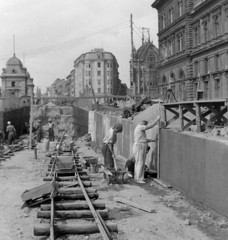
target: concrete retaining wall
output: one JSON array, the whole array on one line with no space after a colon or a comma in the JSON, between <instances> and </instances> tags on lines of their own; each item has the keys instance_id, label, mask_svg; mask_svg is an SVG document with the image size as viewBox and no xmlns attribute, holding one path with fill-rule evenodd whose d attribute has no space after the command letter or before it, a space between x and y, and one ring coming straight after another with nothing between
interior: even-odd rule
<instances>
[{"instance_id":1,"label":"concrete retaining wall","mask_svg":"<svg viewBox=\"0 0 228 240\"><path fill-rule=\"evenodd\" d=\"M227 216L228 216L228 201L227 203L228 195L228 173L227 175L228 163L227 159L228 153L228 141L224 140L208 139L204 137L197 136L193 136L183 133L175 132L171 130L164 129L161 131L160 158L161 162L160 175L163 180L171 184L174 188L178 189L193 198L209 206L219 212Z\"/></svg>"},{"instance_id":2,"label":"concrete retaining wall","mask_svg":"<svg viewBox=\"0 0 228 240\"><path fill-rule=\"evenodd\" d=\"M123 132L117 135L117 142L115 145L115 150L116 154L121 156L127 159L131 156L132 152L133 142L134 144L133 138L134 130L136 126L133 121L127 120L120 117L110 115L97 112L91 112L90 115L89 127L90 125L89 132L91 133L92 139L101 149L103 143L103 139L107 131L117 123L121 123L123 126ZM156 143L148 143L151 148L150 152L147 154L146 165L151 168L156 170L157 166L156 161L157 152ZM147 138L155 139L157 135L157 128L155 127L147 131Z\"/></svg>"},{"instance_id":3,"label":"concrete retaining wall","mask_svg":"<svg viewBox=\"0 0 228 240\"><path fill-rule=\"evenodd\" d=\"M83 136L88 133L89 119L89 111L84 110L80 108L78 108L74 106L73 109L73 116L74 122L73 120L74 126L74 137L78 138L79 137Z\"/></svg>"},{"instance_id":4,"label":"concrete retaining wall","mask_svg":"<svg viewBox=\"0 0 228 240\"><path fill-rule=\"evenodd\" d=\"M28 107L23 107L21 108L3 112L0 112L0 130L6 132L7 121L11 121L12 125L16 128L17 134L19 136L23 134L23 127L25 123L25 122L29 122L30 114L30 107L26 106Z\"/></svg>"}]
</instances>

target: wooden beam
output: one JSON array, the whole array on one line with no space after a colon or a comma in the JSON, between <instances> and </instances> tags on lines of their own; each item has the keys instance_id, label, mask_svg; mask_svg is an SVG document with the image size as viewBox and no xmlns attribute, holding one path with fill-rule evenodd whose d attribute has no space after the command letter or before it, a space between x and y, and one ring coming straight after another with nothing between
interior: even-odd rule
<instances>
[{"instance_id":1,"label":"wooden beam","mask_svg":"<svg viewBox=\"0 0 228 240\"><path fill-rule=\"evenodd\" d=\"M197 132L201 132L201 114L200 105L197 103L195 103L196 111L196 118Z\"/></svg>"},{"instance_id":2,"label":"wooden beam","mask_svg":"<svg viewBox=\"0 0 228 240\"><path fill-rule=\"evenodd\" d=\"M56 210L83 210L89 209L88 203L85 201L80 201L68 202L64 201L66 202L59 202L54 204ZM99 202L95 201L94 200L93 205L95 209L101 209L99 210L105 209L105 203L103 203ZM42 204L40 207L41 211L47 211L51 210L51 204Z\"/></svg>"},{"instance_id":3,"label":"wooden beam","mask_svg":"<svg viewBox=\"0 0 228 240\"><path fill-rule=\"evenodd\" d=\"M183 131L184 124L183 115L183 108L180 104L179 107L179 114L180 118L179 116L180 122L180 130Z\"/></svg>"},{"instance_id":4,"label":"wooden beam","mask_svg":"<svg viewBox=\"0 0 228 240\"><path fill-rule=\"evenodd\" d=\"M92 223L88 224L86 223L80 224L76 223L69 225L71 224L61 224L59 223L55 225L55 233L60 235L71 234L86 234L86 235L95 233L99 233L99 228L96 223ZM34 235L37 236L49 236L50 234L50 225L48 224L36 224L34 228ZM118 229L116 224L112 223L107 223L107 228L108 226L109 231L114 232L118 232Z\"/></svg>"},{"instance_id":5,"label":"wooden beam","mask_svg":"<svg viewBox=\"0 0 228 240\"><path fill-rule=\"evenodd\" d=\"M74 219L88 218L92 218L93 216L91 211L89 210L68 210L66 211L63 210L59 211L55 211L54 213L56 218ZM49 211L38 211L37 214L37 218L51 218L52 220L52 213ZM108 211L106 210L98 210L100 214L102 217L107 219L108 217Z\"/></svg>"},{"instance_id":6,"label":"wooden beam","mask_svg":"<svg viewBox=\"0 0 228 240\"><path fill-rule=\"evenodd\" d=\"M50 216L51 220L50 225L50 236L51 240L55 240L54 224L55 212L54 202L54 198L52 198L51 201L51 209Z\"/></svg>"}]
</instances>

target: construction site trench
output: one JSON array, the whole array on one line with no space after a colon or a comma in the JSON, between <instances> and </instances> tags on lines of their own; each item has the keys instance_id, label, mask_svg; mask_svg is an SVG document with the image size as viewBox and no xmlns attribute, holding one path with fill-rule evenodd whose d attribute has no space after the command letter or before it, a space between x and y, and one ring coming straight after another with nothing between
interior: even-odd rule
<instances>
[{"instance_id":1,"label":"construction site trench","mask_svg":"<svg viewBox=\"0 0 228 240\"><path fill-rule=\"evenodd\" d=\"M103 172L101 167L97 173L86 170L94 188L96 188L99 198L105 204L111 223L116 224L118 228L118 233L112 234L113 239L128 240L126 239L136 240L140 239L144 240L160 240L164 239L179 240L185 239L198 240L207 240L211 239L222 240L228 239L228 223L227 218L207 207L199 203L194 201L173 188L160 184L152 178L143 186L135 184L133 180L129 179L123 184L114 183L109 185L103 177ZM50 220L37 218L37 215L40 210L39 206L28 208L26 207L22 208L23 202L20 196L27 190L32 189L43 184L50 158L47 157L48 152L45 152L45 143L43 139L37 146L37 159L35 159L34 150L30 150L26 147L13 152L13 154L0 163L0 189L1 193L0 204L1 213L0 216L0 239L8 240L23 239L30 239L41 240L50 239L50 236L34 237L33 227L37 224L50 224ZM36 107L35 105L33 114L35 123L40 119L43 129L43 137L46 135L48 119L52 119L55 127L55 131L56 141L50 142L49 153L53 152L64 131L67 130L66 137L72 139L77 149L77 153L82 159L91 156L97 158L99 163L103 164L103 159L100 148L91 141L91 137L88 133L88 115L84 115L80 109L74 109L70 107L55 107L57 106ZM55 239L67 239L71 240L76 239L87 239L96 240L103 239L100 233L93 234L69 235L57 235ZM123 158L119 158L117 164L122 169L125 163ZM131 206L136 205L142 208L152 210L150 212ZM66 224L78 221L70 219L65 219ZM87 219L86 223L93 223L93 219ZM118 199L125 199L125 204L118 201Z\"/></svg>"}]
</instances>

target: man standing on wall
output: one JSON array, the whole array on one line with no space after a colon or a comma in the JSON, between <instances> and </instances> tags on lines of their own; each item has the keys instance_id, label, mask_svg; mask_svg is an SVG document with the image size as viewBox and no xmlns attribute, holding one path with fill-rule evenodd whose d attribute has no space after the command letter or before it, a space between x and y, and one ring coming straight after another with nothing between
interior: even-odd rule
<instances>
[{"instance_id":1,"label":"man standing on wall","mask_svg":"<svg viewBox=\"0 0 228 240\"><path fill-rule=\"evenodd\" d=\"M13 141L15 140L16 134L16 130L14 126L10 124L12 123L9 121L7 123L8 125L6 129L6 132L8 132L8 144L11 145L12 145Z\"/></svg>"},{"instance_id":2,"label":"man standing on wall","mask_svg":"<svg viewBox=\"0 0 228 240\"><path fill-rule=\"evenodd\" d=\"M154 142L154 140L146 138L146 130L153 128L157 123L160 119L160 116L157 117L157 118L152 124L148 125L148 121L144 120L138 125L136 127L134 131L134 140L133 151L133 155L135 159L134 176L134 180L138 183L145 183L144 180L144 167L145 165L148 142Z\"/></svg>"},{"instance_id":3,"label":"man standing on wall","mask_svg":"<svg viewBox=\"0 0 228 240\"><path fill-rule=\"evenodd\" d=\"M54 124L53 124L51 119L49 119L48 122L48 127L49 139L50 141L54 141L54 130L53 127L54 129Z\"/></svg>"}]
</instances>

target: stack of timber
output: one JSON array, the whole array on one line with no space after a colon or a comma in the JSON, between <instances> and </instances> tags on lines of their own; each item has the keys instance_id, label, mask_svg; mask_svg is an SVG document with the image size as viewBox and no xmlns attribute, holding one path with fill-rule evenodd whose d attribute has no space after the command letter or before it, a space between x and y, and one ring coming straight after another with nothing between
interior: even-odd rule
<instances>
[{"instance_id":1,"label":"stack of timber","mask_svg":"<svg viewBox=\"0 0 228 240\"><path fill-rule=\"evenodd\" d=\"M40 209L37 213L37 218L42 218L42 224L35 225L34 230L34 236L50 236L51 240L55 239L56 235L79 234L89 235L87 234L101 233L102 239L112 239L111 232L118 232L117 225L114 223L109 221L108 211L105 207L104 203L98 201L99 196L96 189L94 189L87 173L81 166L80 159L76 151L68 152L70 151L57 151L56 154L51 156L47 169L46 177L43 179L46 183L34 191L34 189L23 193L22 199L28 203L28 206L35 206L39 205Z\"/></svg>"}]
</instances>

